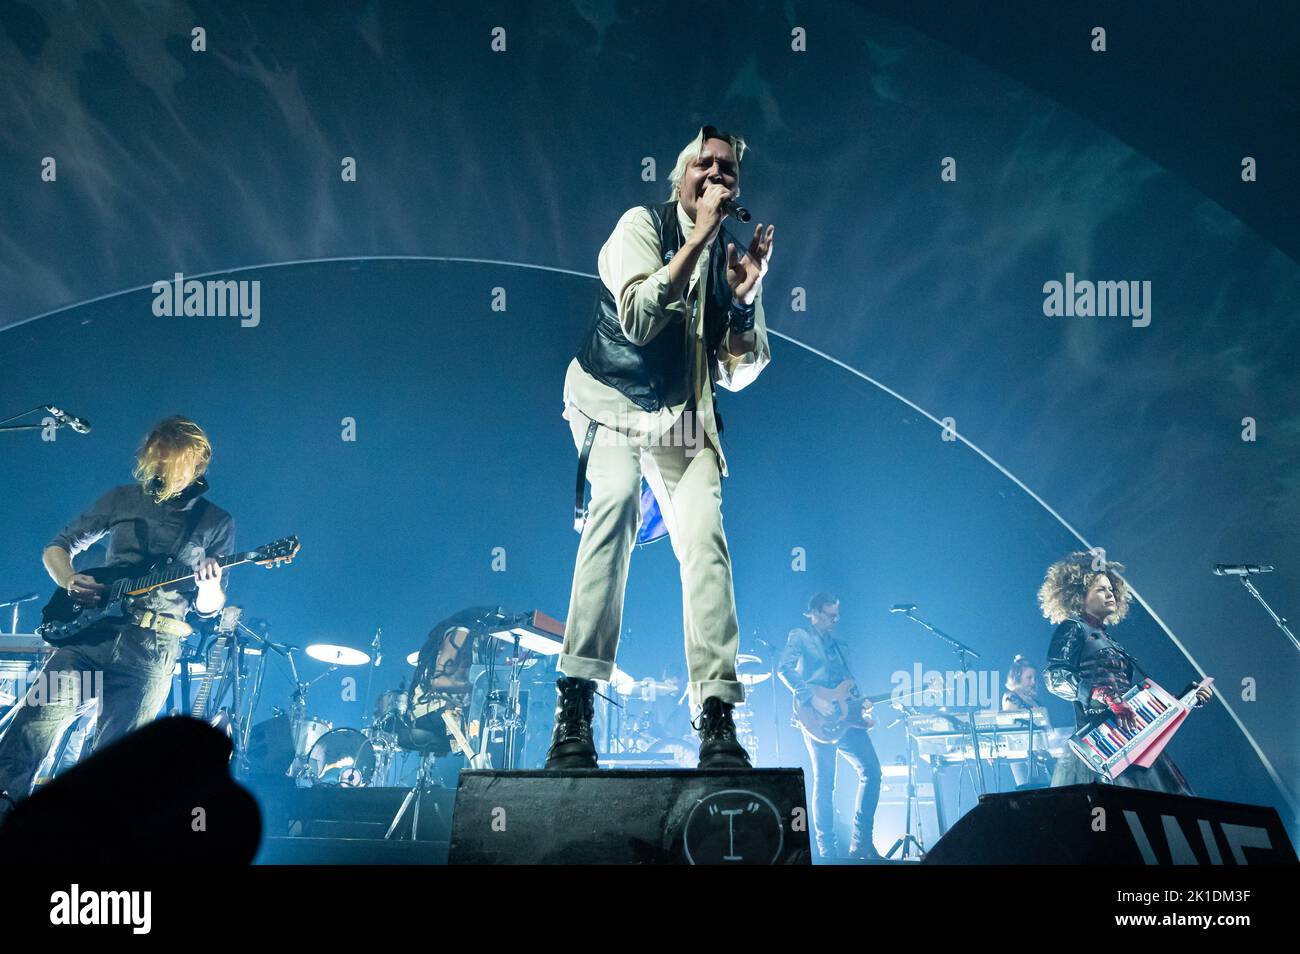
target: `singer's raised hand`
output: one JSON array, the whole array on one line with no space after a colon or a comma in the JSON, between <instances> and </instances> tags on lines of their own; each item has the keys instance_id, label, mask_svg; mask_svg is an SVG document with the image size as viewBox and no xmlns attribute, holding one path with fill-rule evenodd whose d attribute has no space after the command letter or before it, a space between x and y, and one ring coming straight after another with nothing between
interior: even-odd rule
<instances>
[{"instance_id":1,"label":"singer's raised hand","mask_svg":"<svg viewBox=\"0 0 1300 954\"><path fill-rule=\"evenodd\" d=\"M735 300L745 305L752 304L757 294L758 285L768 269L774 241L774 225L769 225L764 234L762 223L758 223L755 227L754 235L744 256L738 258L734 243L728 243L728 280Z\"/></svg>"}]
</instances>

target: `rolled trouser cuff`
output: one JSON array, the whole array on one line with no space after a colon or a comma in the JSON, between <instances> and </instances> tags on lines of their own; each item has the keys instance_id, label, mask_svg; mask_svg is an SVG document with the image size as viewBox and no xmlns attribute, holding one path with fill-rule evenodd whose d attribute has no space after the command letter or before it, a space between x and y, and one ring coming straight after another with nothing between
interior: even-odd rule
<instances>
[{"instance_id":1,"label":"rolled trouser cuff","mask_svg":"<svg viewBox=\"0 0 1300 954\"><path fill-rule=\"evenodd\" d=\"M566 676L582 678L600 681L609 681L612 677L614 666L613 662L586 657L571 655L566 653L560 655L558 662L558 670Z\"/></svg>"},{"instance_id":2,"label":"rolled trouser cuff","mask_svg":"<svg viewBox=\"0 0 1300 954\"><path fill-rule=\"evenodd\" d=\"M726 703L737 704L744 701L745 695L743 684L735 680L708 680L706 681L689 683L689 690L691 705L696 706L702 705L704 698L715 697Z\"/></svg>"}]
</instances>

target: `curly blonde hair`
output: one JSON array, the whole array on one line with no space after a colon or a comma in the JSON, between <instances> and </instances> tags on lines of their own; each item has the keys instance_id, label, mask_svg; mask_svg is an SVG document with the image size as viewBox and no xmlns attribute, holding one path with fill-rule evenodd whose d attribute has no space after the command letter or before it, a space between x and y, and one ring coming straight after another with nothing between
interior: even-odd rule
<instances>
[{"instance_id":1,"label":"curly blonde hair","mask_svg":"<svg viewBox=\"0 0 1300 954\"><path fill-rule=\"evenodd\" d=\"M1132 592L1122 574L1125 569L1124 565L1086 551L1077 551L1050 566L1038 591L1038 600L1044 616L1054 624L1083 616L1086 593L1098 577L1107 575L1113 587L1116 601L1116 610L1101 622L1106 625L1117 623L1127 615L1132 601ZM1100 565L1101 569L1094 569L1094 562Z\"/></svg>"}]
</instances>

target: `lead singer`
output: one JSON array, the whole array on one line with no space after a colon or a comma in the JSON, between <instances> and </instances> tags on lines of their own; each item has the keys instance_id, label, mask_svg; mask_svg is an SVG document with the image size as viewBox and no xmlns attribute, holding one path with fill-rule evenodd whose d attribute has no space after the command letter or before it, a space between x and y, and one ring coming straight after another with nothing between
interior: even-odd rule
<instances>
[{"instance_id":1,"label":"lead singer","mask_svg":"<svg viewBox=\"0 0 1300 954\"><path fill-rule=\"evenodd\" d=\"M736 392L753 381L770 360L760 290L772 253L774 227L756 226L746 251L722 240L722 224L739 193L739 178L746 145L741 137L705 125L677 157L667 203L632 208L623 214L598 256L600 281L593 323L565 377L565 410L579 454L577 522L581 530L557 689L557 709L546 769L593 769L598 767L592 733L594 681L611 679L619 636L629 559L642 522L643 474L679 562L682 583L685 641L691 703L702 708L695 724L700 736L699 768L748 768L748 755L736 739L731 708L745 697L734 667L739 636L730 559L721 517L721 478L728 473L720 442L721 420L714 407L716 384ZM591 486L590 504L583 513L584 473Z\"/></svg>"}]
</instances>

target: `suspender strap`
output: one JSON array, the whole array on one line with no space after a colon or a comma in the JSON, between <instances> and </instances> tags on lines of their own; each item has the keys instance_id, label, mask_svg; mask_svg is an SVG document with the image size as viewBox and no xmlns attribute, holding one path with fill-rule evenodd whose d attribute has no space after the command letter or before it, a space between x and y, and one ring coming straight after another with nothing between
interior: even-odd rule
<instances>
[{"instance_id":1,"label":"suspender strap","mask_svg":"<svg viewBox=\"0 0 1300 954\"><path fill-rule=\"evenodd\" d=\"M591 419L579 455L576 478L574 510L574 528L576 532L581 533L585 524L587 513L587 508L585 499L586 473L591 448L593 444L599 423Z\"/></svg>"}]
</instances>

